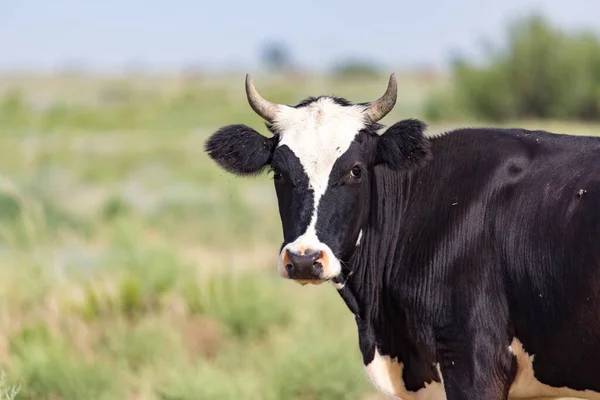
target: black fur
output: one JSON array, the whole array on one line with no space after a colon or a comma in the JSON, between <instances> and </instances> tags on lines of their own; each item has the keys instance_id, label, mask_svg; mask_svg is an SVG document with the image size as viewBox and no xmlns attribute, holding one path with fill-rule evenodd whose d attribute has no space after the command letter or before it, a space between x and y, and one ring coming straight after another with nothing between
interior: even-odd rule
<instances>
[{"instance_id":1,"label":"black fur","mask_svg":"<svg viewBox=\"0 0 600 400\"><path fill-rule=\"evenodd\" d=\"M403 170L407 170L415 166L422 166L431 158L430 141L424 136L423 132L427 126L423 122L415 119L409 119L398 122L387 129L381 137L377 146L377 153L376 164L381 163L385 163L391 168L398 171Z\"/></svg>"},{"instance_id":2,"label":"black fur","mask_svg":"<svg viewBox=\"0 0 600 400\"><path fill-rule=\"evenodd\" d=\"M370 213L361 245L349 263L352 272L340 294L351 310L358 310L359 345L366 365L372 360L376 345L381 354L397 357L404 365L403 378L409 390L418 390L428 382L441 381L432 365L440 363L448 399L505 399L516 370L515 360L507 350L514 336L522 342L526 351L535 355L533 366L538 380L550 386L600 391L600 246L600 182L600 139L568 136L521 130L483 129L461 129L431 140L433 158L420 169L407 174L382 167L375 167L371 190Z\"/></svg>"},{"instance_id":3,"label":"black fur","mask_svg":"<svg viewBox=\"0 0 600 400\"><path fill-rule=\"evenodd\" d=\"M309 188L309 183L307 177L302 169L300 161L287 146L281 146L275 153L272 162L272 167L275 173L279 173L280 177L274 177L274 183L278 201L278 207L281 217L284 240L284 245L291 242L305 232L309 224L314 205L313 190Z\"/></svg>"},{"instance_id":4,"label":"black fur","mask_svg":"<svg viewBox=\"0 0 600 400\"><path fill-rule=\"evenodd\" d=\"M226 126L220 129L209 138L205 145L205 150L213 160L214 160L224 169L234 174L241 175L251 175L260 173L267 167L271 160L274 148L277 141L277 137L267 138L262 135L253 129L245 125L238 124Z\"/></svg>"}]
</instances>

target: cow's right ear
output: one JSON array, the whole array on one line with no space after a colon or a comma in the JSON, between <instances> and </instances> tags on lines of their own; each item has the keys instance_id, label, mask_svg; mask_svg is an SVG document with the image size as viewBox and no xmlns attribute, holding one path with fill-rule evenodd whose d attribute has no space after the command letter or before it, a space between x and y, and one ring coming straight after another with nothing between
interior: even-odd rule
<instances>
[{"instance_id":1,"label":"cow's right ear","mask_svg":"<svg viewBox=\"0 0 600 400\"><path fill-rule=\"evenodd\" d=\"M209 156L220 166L227 171L239 175L252 175L260 173L270 162L276 142L276 137L267 138L251 128L245 125L238 124L236 125L229 125L221 128L210 137L205 144L205 149Z\"/></svg>"},{"instance_id":2,"label":"cow's right ear","mask_svg":"<svg viewBox=\"0 0 600 400\"><path fill-rule=\"evenodd\" d=\"M395 170L411 169L411 168L424 165L432 157L431 150L431 144L428 138L425 137L424 132L426 126L424 122L416 119L407 119L398 122L388 128L378 139L375 161L376 164L385 164L389 167Z\"/></svg>"}]
</instances>

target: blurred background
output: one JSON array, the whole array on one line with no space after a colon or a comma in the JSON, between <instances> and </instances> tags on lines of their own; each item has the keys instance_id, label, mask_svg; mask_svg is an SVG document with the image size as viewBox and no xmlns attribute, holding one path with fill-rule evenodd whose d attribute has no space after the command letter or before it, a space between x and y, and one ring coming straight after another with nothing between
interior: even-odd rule
<instances>
[{"instance_id":1,"label":"blurred background","mask_svg":"<svg viewBox=\"0 0 600 400\"><path fill-rule=\"evenodd\" d=\"M243 84L245 72L252 72L259 91L272 102L295 104L309 95L332 94L357 102L375 99L384 92L390 72L398 74L400 93L396 109L381 122L388 125L401 118L423 118L433 135L458 126L517 126L586 135L600 135L600 3L595 0L486 2L482 0L401 2L396 0L279 2L274 0L235 1L147 1L4 0L0 2L0 340L0 398L78 400L89 399L379 399L363 371L353 317L330 285L304 287L276 278L276 261L282 234L270 175L242 180L219 170L202 151L205 139L224 124L245 123L267 135L262 121L247 105Z\"/></svg>"}]
</instances>

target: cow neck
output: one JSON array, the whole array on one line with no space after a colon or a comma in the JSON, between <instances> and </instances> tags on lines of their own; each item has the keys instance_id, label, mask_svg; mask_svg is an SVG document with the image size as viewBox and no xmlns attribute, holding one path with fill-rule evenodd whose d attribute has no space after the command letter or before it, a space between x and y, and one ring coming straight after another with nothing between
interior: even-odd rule
<instances>
[{"instance_id":1,"label":"cow neck","mask_svg":"<svg viewBox=\"0 0 600 400\"><path fill-rule=\"evenodd\" d=\"M394 269L400 267L394 263L394 257L399 244L403 216L409 194L410 176L404 173L400 173L383 166L376 166L372 173L370 208L369 218L363 230L363 236L360 244L350 260L352 273L346 281L344 290L340 293L351 310L364 321L377 324L380 314L390 312L389 307L381 301L382 295L390 288L384 283L390 281L394 274Z\"/></svg>"}]
</instances>

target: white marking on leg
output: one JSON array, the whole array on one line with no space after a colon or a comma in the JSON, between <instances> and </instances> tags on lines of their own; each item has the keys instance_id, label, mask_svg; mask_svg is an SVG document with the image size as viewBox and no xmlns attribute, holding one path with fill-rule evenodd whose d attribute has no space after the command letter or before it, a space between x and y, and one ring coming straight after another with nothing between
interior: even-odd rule
<instances>
[{"instance_id":1,"label":"white marking on leg","mask_svg":"<svg viewBox=\"0 0 600 400\"><path fill-rule=\"evenodd\" d=\"M508 351L512 354L514 355L515 353L513 348L512 345L509 345L508 347Z\"/></svg>"},{"instance_id":2,"label":"white marking on leg","mask_svg":"<svg viewBox=\"0 0 600 400\"><path fill-rule=\"evenodd\" d=\"M442 372L439 363L436 363L436 369L438 373L442 386L444 385L444 382Z\"/></svg>"},{"instance_id":3,"label":"white marking on leg","mask_svg":"<svg viewBox=\"0 0 600 400\"><path fill-rule=\"evenodd\" d=\"M415 392L407 390L402 377L404 365L395 358L391 358L388 356L383 356L375 349L375 355L373 360L365 367L368 375L373 385L386 394L404 400L446 400L446 394L442 383L438 382L425 383L425 387Z\"/></svg>"},{"instance_id":4,"label":"white marking on leg","mask_svg":"<svg viewBox=\"0 0 600 400\"><path fill-rule=\"evenodd\" d=\"M600 393L589 390L579 391L564 387L557 388L541 383L535 376L533 368L533 363L534 355L529 355L525 350L521 342L516 338L514 338L509 348L517 360L517 373L509 391L509 398L536 397L572 397L593 400L600 400Z\"/></svg>"}]
</instances>

